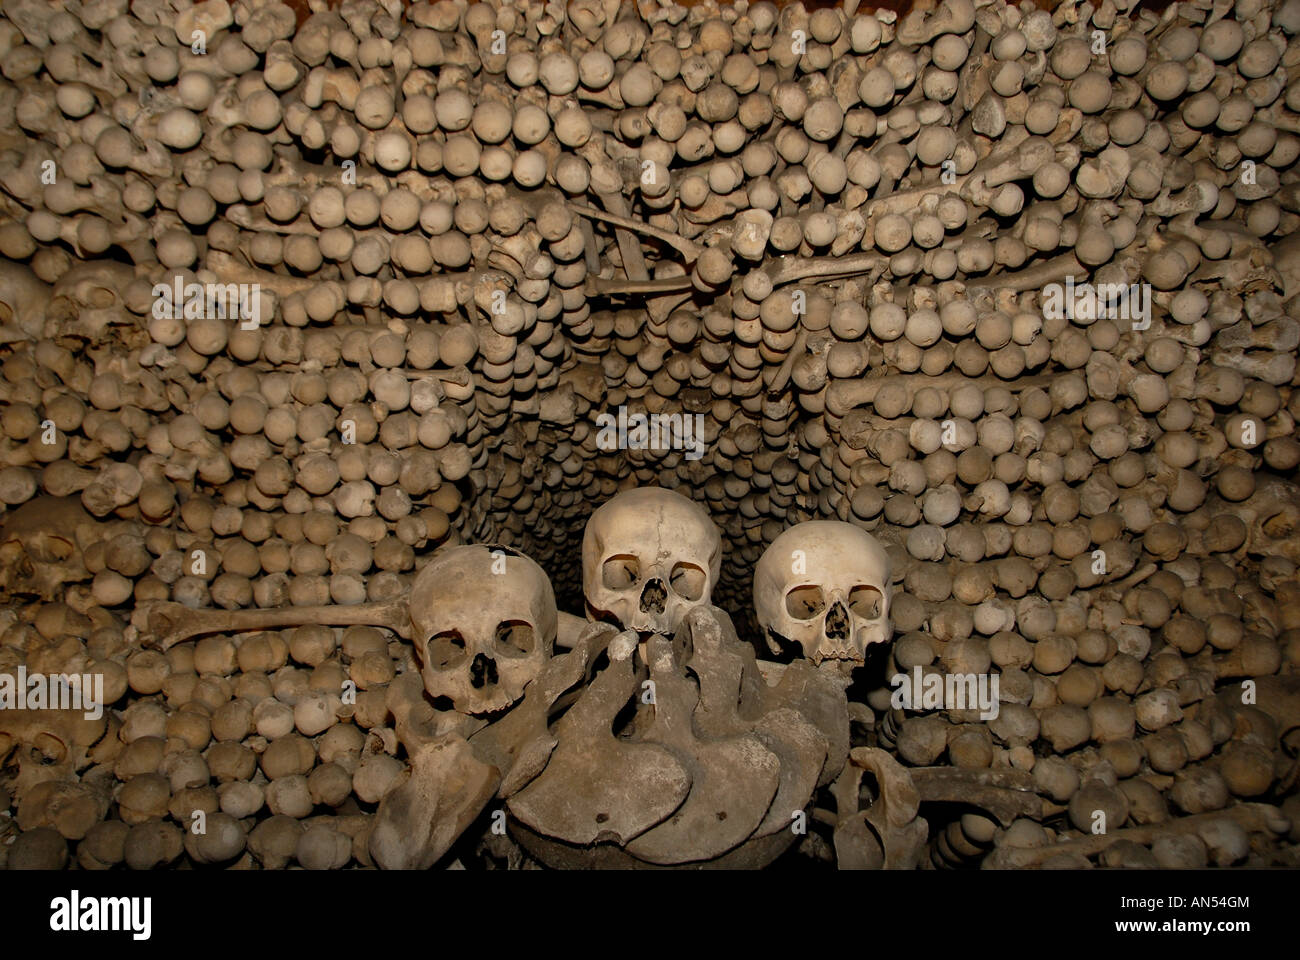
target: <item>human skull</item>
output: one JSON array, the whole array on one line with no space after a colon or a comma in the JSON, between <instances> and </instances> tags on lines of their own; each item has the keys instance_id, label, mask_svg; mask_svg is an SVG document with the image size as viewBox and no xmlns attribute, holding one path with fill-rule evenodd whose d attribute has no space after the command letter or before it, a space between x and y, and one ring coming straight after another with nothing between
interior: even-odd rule
<instances>
[{"instance_id":1,"label":"human skull","mask_svg":"<svg viewBox=\"0 0 1300 960\"><path fill-rule=\"evenodd\" d=\"M82 506L79 497L55 497L43 496L30 501L8 515L0 528L0 596L36 596L51 602L63 593L63 584L87 580L90 576L83 562L83 551L93 540L102 538L102 531L97 531L95 522Z\"/></svg>"},{"instance_id":2,"label":"human skull","mask_svg":"<svg viewBox=\"0 0 1300 960\"><path fill-rule=\"evenodd\" d=\"M134 278L134 271L127 265L110 261L97 261L76 266L68 270L54 285L46 319L52 324L52 332L59 336L77 335L97 339L110 324L127 322L130 317L123 300L123 292Z\"/></svg>"},{"instance_id":3,"label":"human skull","mask_svg":"<svg viewBox=\"0 0 1300 960\"><path fill-rule=\"evenodd\" d=\"M805 656L817 663L827 659L864 662L866 646L890 640L889 603L889 561L886 552L869 533L848 522L817 520L801 523L780 534L762 555L755 569L753 592L755 613L774 653L780 650L770 633L799 644Z\"/></svg>"},{"instance_id":4,"label":"human skull","mask_svg":"<svg viewBox=\"0 0 1300 960\"><path fill-rule=\"evenodd\" d=\"M546 573L531 559L505 546L459 545L442 550L415 578L409 602L412 631L425 688L431 696L450 698L459 713L490 714L516 703L553 652L558 618L554 592Z\"/></svg>"},{"instance_id":5,"label":"human skull","mask_svg":"<svg viewBox=\"0 0 1300 960\"><path fill-rule=\"evenodd\" d=\"M103 738L108 722L106 713L91 719L83 710L13 709L0 711L0 767L17 764L19 771L14 783L14 795L21 797L37 784L50 780L70 780L92 762L88 756L89 749Z\"/></svg>"},{"instance_id":6,"label":"human skull","mask_svg":"<svg viewBox=\"0 0 1300 960\"><path fill-rule=\"evenodd\" d=\"M37 338L42 336L46 309L51 297L51 288L41 280L24 264L4 260L0 265L0 342L6 343Z\"/></svg>"},{"instance_id":7,"label":"human skull","mask_svg":"<svg viewBox=\"0 0 1300 960\"><path fill-rule=\"evenodd\" d=\"M704 508L682 495L662 488L643 487L622 491L593 512L585 527L582 556L584 594L591 614L614 616L624 628L673 635L685 614L696 606L709 604L721 570L721 535Z\"/></svg>"},{"instance_id":8,"label":"human skull","mask_svg":"<svg viewBox=\"0 0 1300 960\"><path fill-rule=\"evenodd\" d=\"M1296 535L1300 528L1300 486L1278 477L1267 477L1260 480L1251 496L1240 502L1222 502L1218 497L1209 505L1211 514L1227 514L1241 520L1246 525L1246 536L1243 548L1246 553L1263 557L1277 556L1284 557L1294 562L1300 562L1300 538Z\"/></svg>"}]
</instances>

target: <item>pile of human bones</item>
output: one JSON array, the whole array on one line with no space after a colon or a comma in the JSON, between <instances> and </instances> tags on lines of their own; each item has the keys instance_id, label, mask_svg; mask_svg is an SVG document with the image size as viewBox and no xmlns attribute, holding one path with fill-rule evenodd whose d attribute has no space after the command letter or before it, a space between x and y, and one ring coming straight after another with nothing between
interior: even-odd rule
<instances>
[{"instance_id":1,"label":"pile of human bones","mask_svg":"<svg viewBox=\"0 0 1300 960\"><path fill-rule=\"evenodd\" d=\"M1153 13L1121 0L1036 7L956 0L914 14L740 4L347 1L300 17L278 1L12 0L0 12L1 595L0 673L102 676L105 711L0 710L0 862L16 867L685 866L1195 866L1297 862L1300 618L1295 363L1299 332L1300 2L1200 0ZM897 701L898 676L996 680L995 706ZM600 417L674 426L654 443L634 429L605 443Z\"/></svg>"}]
</instances>

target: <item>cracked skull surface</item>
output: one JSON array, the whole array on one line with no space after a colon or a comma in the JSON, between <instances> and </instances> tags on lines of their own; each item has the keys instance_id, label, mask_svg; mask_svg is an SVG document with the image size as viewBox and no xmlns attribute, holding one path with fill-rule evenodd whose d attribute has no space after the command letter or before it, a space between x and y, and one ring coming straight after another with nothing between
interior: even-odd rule
<instances>
[{"instance_id":1,"label":"cracked skull surface","mask_svg":"<svg viewBox=\"0 0 1300 960\"><path fill-rule=\"evenodd\" d=\"M890 640L889 603L889 557L872 535L852 524L838 521L809 521L794 526L777 537L759 561L754 576L754 610L774 653L780 650L773 634L799 645L803 655L818 663L828 659L862 663L868 646Z\"/></svg>"},{"instance_id":2,"label":"cracked skull surface","mask_svg":"<svg viewBox=\"0 0 1300 960\"><path fill-rule=\"evenodd\" d=\"M83 561L83 550L94 538L86 530L92 519L76 497L57 498L47 497L32 501L7 516L0 530L0 596L36 596L52 601L68 583L86 580L89 576Z\"/></svg>"},{"instance_id":3,"label":"cracked skull surface","mask_svg":"<svg viewBox=\"0 0 1300 960\"><path fill-rule=\"evenodd\" d=\"M0 706L22 676L103 675L102 720L74 730L35 710L0 710L0 868L573 866L1108 867L1300 866L1300 439L1300 0L927 0L909 14L838 0L0 0ZM944 679L942 705L896 706L890 678Z\"/></svg>"},{"instance_id":4,"label":"cracked skull surface","mask_svg":"<svg viewBox=\"0 0 1300 960\"><path fill-rule=\"evenodd\" d=\"M557 628L557 613L553 589L544 571L532 560L502 546L464 545L449 548L423 570L413 587L410 599L410 615L425 688L432 697L448 697L460 712L477 715L493 713L516 703L553 651Z\"/></svg>"},{"instance_id":5,"label":"cracked skull surface","mask_svg":"<svg viewBox=\"0 0 1300 960\"><path fill-rule=\"evenodd\" d=\"M582 551L583 583L587 604L592 614L613 616L624 628L672 635L689 609L708 604L719 576L722 550L719 531L703 508L679 493L659 488L637 488L617 494L593 513L585 528Z\"/></svg>"}]
</instances>

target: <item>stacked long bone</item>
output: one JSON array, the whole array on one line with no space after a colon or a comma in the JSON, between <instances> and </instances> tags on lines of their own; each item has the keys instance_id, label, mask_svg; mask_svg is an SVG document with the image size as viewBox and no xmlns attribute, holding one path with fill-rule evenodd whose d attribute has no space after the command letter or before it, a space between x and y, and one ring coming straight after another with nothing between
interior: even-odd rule
<instances>
[{"instance_id":1,"label":"stacked long bone","mask_svg":"<svg viewBox=\"0 0 1300 960\"><path fill-rule=\"evenodd\" d=\"M1008 831L965 820L935 853L975 856L992 842L1042 860L1100 809L1150 833L1286 795L1294 765L1285 688L1295 663L1295 397L1295 3L1178 4L1160 15L1108 3L1055 10L953 4L927 16L739 7L348 5L296 24L286 6L210 2L178 12L161 4L7 4L1 21L3 392L4 590L11 599L3 667L104 673L115 712L85 730L39 721L3 746L48 759L13 781L19 862L87 864L175 862L195 798L236 821L210 833L258 864L282 864L309 823L306 862L333 864L405 763L385 705L387 685L416 667L411 650L368 626L211 638L161 653L140 649L127 627L132 609L152 600L240 609L401 600L437 543L507 542L536 558L576 613L581 529L593 507L634 482L692 490L724 529L718 601L754 640L749 583L765 546L798 520L836 517L875 532L893 558L897 643L889 669L1000 674L1006 710L991 724L962 713L887 714L883 687L855 716L905 762L1026 776L1061 809ZM594 417L618 408L704 415L704 453L601 449ZM1123 849L1137 863L1274 862L1264 821ZM156 283L259 283L257 329L218 316L156 317ZM1049 283L1151 283L1151 323L1046 310ZM358 685L356 711L342 720L332 706L345 678ZM1261 679L1255 704L1241 702L1244 679Z\"/></svg>"}]
</instances>

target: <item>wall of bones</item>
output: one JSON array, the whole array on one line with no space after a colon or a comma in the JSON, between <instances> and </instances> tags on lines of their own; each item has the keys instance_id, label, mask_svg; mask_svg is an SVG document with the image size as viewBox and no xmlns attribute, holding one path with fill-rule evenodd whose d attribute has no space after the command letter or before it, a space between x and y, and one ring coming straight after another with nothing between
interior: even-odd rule
<instances>
[{"instance_id":1,"label":"wall of bones","mask_svg":"<svg viewBox=\"0 0 1300 960\"><path fill-rule=\"evenodd\" d=\"M314 0L298 11L274 0L6 0L0 21L0 864L12 868L548 866L1173 867L1300 865L1300 440L1296 361L1300 332L1300 0L1189 0L1155 12L1124 0L1057 4L956 0L908 14L756 3Z\"/></svg>"}]
</instances>

